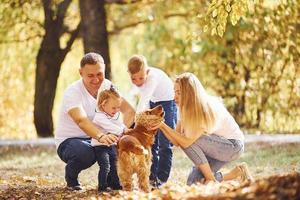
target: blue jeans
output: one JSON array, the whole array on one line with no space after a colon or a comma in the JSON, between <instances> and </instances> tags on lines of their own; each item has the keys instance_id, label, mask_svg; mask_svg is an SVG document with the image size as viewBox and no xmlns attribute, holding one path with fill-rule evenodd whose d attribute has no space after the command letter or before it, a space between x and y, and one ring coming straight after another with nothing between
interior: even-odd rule
<instances>
[{"instance_id":1,"label":"blue jeans","mask_svg":"<svg viewBox=\"0 0 300 200\"><path fill-rule=\"evenodd\" d=\"M104 191L108 188L106 187L110 187L113 189L121 189L118 176L117 173L116 164L117 152L116 147L115 145L111 146L106 146L102 145L100 146L95 146L96 159L100 167L100 170L98 174L98 181L99 185L98 188L100 191Z\"/></svg>"},{"instance_id":2,"label":"blue jeans","mask_svg":"<svg viewBox=\"0 0 300 200\"><path fill-rule=\"evenodd\" d=\"M69 138L62 142L59 146L57 150L58 155L62 161L63 160L66 164L65 169L65 179L67 183L68 186L75 186L80 185L78 181L78 176L81 171L88 168L93 165L96 161L96 159L94 149L90 144L91 140L88 138Z\"/></svg>"},{"instance_id":3,"label":"blue jeans","mask_svg":"<svg viewBox=\"0 0 300 200\"><path fill-rule=\"evenodd\" d=\"M192 170L188 177L187 186L205 179L201 171L199 171L198 166L202 164L209 163L211 168L214 173L216 180L222 181L223 177L222 173L217 171L226 164L236 159L243 153L244 149L244 142L239 140L231 139L227 139L223 137L213 134L209 135L203 135L192 144L189 147L182 149L195 165Z\"/></svg>"},{"instance_id":4,"label":"blue jeans","mask_svg":"<svg viewBox=\"0 0 300 200\"><path fill-rule=\"evenodd\" d=\"M167 139L161 131L162 130L158 130L158 132L155 138L155 141L153 146L152 147L152 164L151 169L150 180L155 181L157 181L157 179L161 182L166 182L168 179L170 174L172 163L172 157L173 155L172 150L172 146L171 142ZM172 101L167 101L155 102L157 103L150 102L150 108L153 108L159 105L163 107L165 114L164 118L166 123L170 128L174 129L176 125L177 119L177 108L174 100L170 100Z\"/></svg>"}]
</instances>

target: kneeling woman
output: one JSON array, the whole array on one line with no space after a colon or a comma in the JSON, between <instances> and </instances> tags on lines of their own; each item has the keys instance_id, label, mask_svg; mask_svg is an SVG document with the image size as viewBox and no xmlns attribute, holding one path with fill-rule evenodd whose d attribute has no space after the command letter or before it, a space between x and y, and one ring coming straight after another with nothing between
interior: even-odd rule
<instances>
[{"instance_id":1,"label":"kneeling woman","mask_svg":"<svg viewBox=\"0 0 300 200\"><path fill-rule=\"evenodd\" d=\"M175 131L162 122L158 124L153 124L153 128L160 128L164 134L173 144L181 147L186 154L191 160L195 166L189 176L187 182L188 185L198 182L207 183L210 181L222 181L235 179L240 177L243 180L253 180L245 164L237 166L227 174L223 174L217 171L226 164L239 158L244 150L244 136L237 123L224 106L220 98L208 95L197 77L191 73L184 73L177 77L174 87L175 93L175 101L179 108L179 120Z\"/></svg>"}]
</instances>

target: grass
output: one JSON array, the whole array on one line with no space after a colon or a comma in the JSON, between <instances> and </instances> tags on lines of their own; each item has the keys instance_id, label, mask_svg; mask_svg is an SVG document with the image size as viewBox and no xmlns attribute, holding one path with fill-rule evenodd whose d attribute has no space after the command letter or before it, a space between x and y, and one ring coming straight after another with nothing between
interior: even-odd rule
<instances>
[{"instance_id":1,"label":"grass","mask_svg":"<svg viewBox=\"0 0 300 200\"><path fill-rule=\"evenodd\" d=\"M0 148L1 157L0 158L0 185L22 185L35 184L39 185L65 187L64 176L64 168L65 164L58 158L54 147L28 147L8 148ZM299 144L275 144L255 143L246 146L246 152L236 161L226 166L221 170L225 172L234 167L237 163L244 162L248 163L250 171L251 171L256 179L259 178L277 174L281 174L295 170L299 172L300 170L300 148ZM171 175L169 179L171 183L175 183L180 185L184 185L188 174L192 166L192 164L180 149L174 148L174 159ZM83 185L87 188L94 189L97 185L97 179L98 167L96 163L89 169L82 171L79 178Z\"/></svg>"}]
</instances>

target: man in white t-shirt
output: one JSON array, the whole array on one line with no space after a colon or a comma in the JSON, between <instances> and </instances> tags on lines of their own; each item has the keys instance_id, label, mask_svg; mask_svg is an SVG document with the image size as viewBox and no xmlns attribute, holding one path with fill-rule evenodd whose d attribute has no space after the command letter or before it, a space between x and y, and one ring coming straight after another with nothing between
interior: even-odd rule
<instances>
[{"instance_id":1,"label":"man in white t-shirt","mask_svg":"<svg viewBox=\"0 0 300 200\"><path fill-rule=\"evenodd\" d=\"M79 72L81 76L80 80L76 81L67 88L64 94L60 109L57 126L55 132L55 141L59 157L66 163L65 172L65 179L69 188L73 190L80 190L81 187L78 181L78 176L81 171L88 168L96 162L94 149L91 145L91 138L97 139L99 143L110 145L117 142L118 137L112 134L104 134L94 125L92 121L95 115L96 101L98 92L111 87L112 83L104 77L105 73L105 66L103 57L96 53L87 53L81 60ZM124 116L124 124L129 127L134 122L135 111L126 100L122 98L121 111Z\"/></svg>"}]
</instances>

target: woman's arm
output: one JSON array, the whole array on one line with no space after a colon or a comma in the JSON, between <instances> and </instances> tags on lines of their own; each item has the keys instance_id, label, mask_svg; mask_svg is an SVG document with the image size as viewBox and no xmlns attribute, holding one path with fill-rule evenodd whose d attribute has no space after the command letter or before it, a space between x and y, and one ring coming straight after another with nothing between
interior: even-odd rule
<instances>
[{"instance_id":1,"label":"woman's arm","mask_svg":"<svg viewBox=\"0 0 300 200\"><path fill-rule=\"evenodd\" d=\"M165 136L169 139L169 142L170 140L172 144L176 146L180 146L179 145L175 139L173 138L172 134L166 134L163 132ZM177 131L177 127L176 125L176 129ZM162 128L161 130L163 131Z\"/></svg>"},{"instance_id":2,"label":"woman's arm","mask_svg":"<svg viewBox=\"0 0 300 200\"><path fill-rule=\"evenodd\" d=\"M165 134L166 137L171 141L173 145L178 146L179 146L179 145L172 136L173 135L167 135ZM177 129L175 129L177 133L180 133L181 131L181 121L177 121L176 128Z\"/></svg>"},{"instance_id":3,"label":"woman's arm","mask_svg":"<svg viewBox=\"0 0 300 200\"><path fill-rule=\"evenodd\" d=\"M164 134L173 144L178 145L184 148L186 148L192 144L197 139L197 135L194 137L189 138L177 132L179 129L180 128L176 128L177 131L175 131L164 123L165 122L161 122L158 126ZM179 125L180 127L180 124Z\"/></svg>"},{"instance_id":4,"label":"woman's arm","mask_svg":"<svg viewBox=\"0 0 300 200\"><path fill-rule=\"evenodd\" d=\"M176 126L176 130L175 128L176 132L181 133L181 122L182 121L178 120Z\"/></svg>"}]
</instances>

